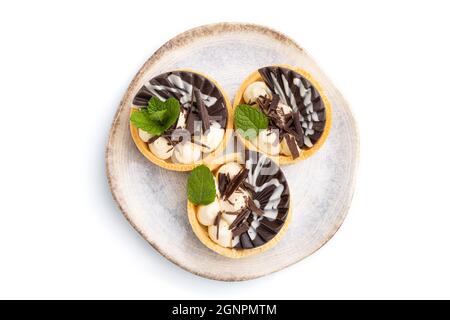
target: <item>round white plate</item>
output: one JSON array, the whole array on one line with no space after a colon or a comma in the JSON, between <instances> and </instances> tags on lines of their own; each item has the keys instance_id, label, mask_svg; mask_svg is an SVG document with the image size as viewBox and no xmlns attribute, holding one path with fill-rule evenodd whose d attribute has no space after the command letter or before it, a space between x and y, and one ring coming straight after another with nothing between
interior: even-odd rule
<instances>
[{"instance_id":1,"label":"round white plate","mask_svg":"<svg viewBox=\"0 0 450 320\"><path fill-rule=\"evenodd\" d=\"M250 24L222 23L195 28L183 33L166 43L145 63L130 85L118 109L111 129L106 155L108 180L114 197L123 213L133 226L154 248L171 261L188 271L207 278L229 281L246 280L259 277L280 270L301 260L316 251L331 238L343 223L351 202L355 184L355 175L358 163L359 149L358 131L347 102L306 52L298 45L283 34L264 27ZM313 156L302 162L283 168L290 186L293 209L293 220L283 239L277 246L259 255L237 260L223 257L209 250L196 238L189 225L186 208L186 173L167 171L152 164L139 153L131 138L129 128L129 111L133 97L144 83L158 74L176 69L188 68L207 74L219 82L232 100L241 82L252 72L261 67L273 64L288 64L303 68L319 81L331 102L333 110L333 123L329 138L321 149Z\"/></svg>"}]
</instances>

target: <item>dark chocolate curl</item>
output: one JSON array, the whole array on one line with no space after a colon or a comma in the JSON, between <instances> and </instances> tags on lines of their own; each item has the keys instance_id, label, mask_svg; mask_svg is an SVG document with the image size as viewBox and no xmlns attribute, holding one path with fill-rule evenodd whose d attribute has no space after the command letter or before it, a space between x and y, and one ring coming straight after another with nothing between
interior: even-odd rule
<instances>
[{"instance_id":1,"label":"dark chocolate curl","mask_svg":"<svg viewBox=\"0 0 450 320\"><path fill-rule=\"evenodd\" d=\"M288 135L285 137L286 141L286 142L291 153L293 159L295 159L299 157L299 150L298 150L296 142L294 138Z\"/></svg>"},{"instance_id":2,"label":"dark chocolate curl","mask_svg":"<svg viewBox=\"0 0 450 320\"><path fill-rule=\"evenodd\" d=\"M194 94L197 106L199 110L199 114L202 122L203 130L207 132L210 128L210 119L208 113L208 112L202 98L201 93L198 89L194 89Z\"/></svg>"}]
</instances>

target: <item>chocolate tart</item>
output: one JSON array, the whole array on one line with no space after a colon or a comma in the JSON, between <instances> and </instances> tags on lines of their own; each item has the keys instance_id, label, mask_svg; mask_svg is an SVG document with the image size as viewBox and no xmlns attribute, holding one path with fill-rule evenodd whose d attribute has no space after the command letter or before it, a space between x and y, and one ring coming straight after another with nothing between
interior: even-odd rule
<instances>
[{"instance_id":1,"label":"chocolate tart","mask_svg":"<svg viewBox=\"0 0 450 320\"><path fill-rule=\"evenodd\" d=\"M187 209L189 221L195 234L205 246L219 254L231 258L242 258L261 253L275 246L284 235L290 223L292 217L289 187L285 177L279 166L271 159L263 154L251 150L247 150L242 154L235 153L218 158L207 165L214 175L217 183L217 192L216 199L228 200L225 197L241 188L249 195L245 206L237 211L236 217L232 223L226 224L232 235L230 246L226 247L219 244L211 238L207 227L199 221L200 206L196 206L188 200ZM233 162L239 164L242 169L232 179L226 178L224 173L218 173L225 165ZM222 210L214 222L215 226L222 217L227 214ZM220 233L217 231L217 240Z\"/></svg>"},{"instance_id":2,"label":"chocolate tart","mask_svg":"<svg viewBox=\"0 0 450 320\"><path fill-rule=\"evenodd\" d=\"M270 97L260 96L252 105L265 113L269 119L269 127L279 130L278 138L281 144L282 139L286 137L285 141L290 155L279 153L268 155L281 165L294 163L309 157L319 150L326 140L330 132L332 121L331 105L320 85L310 74L303 69L287 65L274 65L261 68L249 75L239 88L235 97L233 106L234 110L239 104L246 104L244 93L249 86L257 82L264 82L270 91ZM280 103L289 107L292 112L282 120L272 108ZM237 134L242 143L249 149L265 153L252 142L241 135Z\"/></svg>"},{"instance_id":3,"label":"chocolate tart","mask_svg":"<svg viewBox=\"0 0 450 320\"><path fill-rule=\"evenodd\" d=\"M149 143L141 139L138 129L130 121L130 128L132 139L141 153L151 162L163 168L174 171L190 171L196 166L205 162L209 162L223 152L232 133L233 127L233 111L229 100L225 92L216 81L201 73L186 69L163 73L146 82L140 89L134 97L130 114L141 108L146 107L150 99L154 96L163 101L172 97L177 99L180 103L181 111L185 118L185 128L190 135L193 144L198 144L202 149L205 145L194 141L194 131L198 130L198 126L194 127L195 121L201 122L201 129L204 132L209 129L213 122L224 131L222 140L217 147L209 152L202 151L200 159L189 163L181 163L173 160L173 157L165 160L158 157L149 149ZM168 131L172 131L177 128L178 124L176 122ZM174 148L177 142L170 141L170 142ZM164 136L170 140L169 133Z\"/></svg>"}]
</instances>

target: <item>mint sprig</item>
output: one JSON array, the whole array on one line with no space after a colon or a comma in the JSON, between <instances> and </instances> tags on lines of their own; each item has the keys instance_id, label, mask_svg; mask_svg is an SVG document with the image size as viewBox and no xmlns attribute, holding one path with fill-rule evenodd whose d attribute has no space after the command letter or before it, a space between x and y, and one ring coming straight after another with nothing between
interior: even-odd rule
<instances>
[{"instance_id":1,"label":"mint sprig","mask_svg":"<svg viewBox=\"0 0 450 320\"><path fill-rule=\"evenodd\" d=\"M131 123L138 128L156 136L159 136L172 126L177 120L180 114L180 104L178 100L174 98L170 98L165 101L163 101L153 96L148 103L148 107L137 110L132 113L130 119Z\"/></svg>"},{"instance_id":2,"label":"mint sprig","mask_svg":"<svg viewBox=\"0 0 450 320\"><path fill-rule=\"evenodd\" d=\"M215 200L216 192L214 177L212 173L208 167L204 165L200 165L194 169L191 173L188 178L188 184L187 188L188 198L193 204L200 205L206 205L211 203Z\"/></svg>"},{"instance_id":3,"label":"mint sprig","mask_svg":"<svg viewBox=\"0 0 450 320\"><path fill-rule=\"evenodd\" d=\"M251 139L255 137L260 131L268 128L269 123L269 119L264 113L257 109L251 106L245 104L237 105L234 118L235 126L246 139Z\"/></svg>"}]
</instances>

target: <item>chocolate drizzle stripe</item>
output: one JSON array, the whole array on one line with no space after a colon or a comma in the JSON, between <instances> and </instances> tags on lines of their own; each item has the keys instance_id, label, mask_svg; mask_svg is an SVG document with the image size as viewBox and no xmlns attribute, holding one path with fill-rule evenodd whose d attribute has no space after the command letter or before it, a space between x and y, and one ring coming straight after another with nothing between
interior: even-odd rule
<instances>
[{"instance_id":1,"label":"chocolate drizzle stripe","mask_svg":"<svg viewBox=\"0 0 450 320\"><path fill-rule=\"evenodd\" d=\"M271 221L266 218L263 218L260 222L261 226L263 226L266 228L267 228L275 233L276 233L279 231L283 224L283 221L275 220Z\"/></svg>"},{"instance_id":2,"label":"chocolate drizzle stripe","mask_svg":"<svg viewBox=\"0 0 450 320\"><path fill-rule=\"evenodd\" d=\"M254 246L247 232L244 232L240 237L240 241L244 249L249 249L254 247Z\"/></svg>"},{"instance_id":3,"label":"chocolate drizzle stripe","mask_svg":"<svg viewBox=\"0 0 450 320\"><path fill-rule=\"evenodd\" d=\"M275 235L277 233L274 233L270 230L268 230L265 228L261 226L256 230L258 235L266 242L270 241Z\"/></svg>"},{"instance_id":4,"label":"chocolate drizzle stripe","mask_svg":"<svg viewBox=\"0 0 450 320\"><path fill-rule=\"evenodd\" d=\"M275 190L277 188L273 185L269 185L269 186L259 192L258 192L254 198L256 200L259 202L260 207L265 207L269 201L271 196Z\"/></svg>"},{"instance_id":5,"label":"chocolate drizzle stripe","mask_svg":"<svg viewBox=\"0 0 450 320\"><path fill-rule=\"evenodd\" d=\"M256 234L254 239L252 241L254 247L258 247L264 244L265 244L266 241L260 236L256 230L255 229Z\"/></svg>"}]
</instances>

